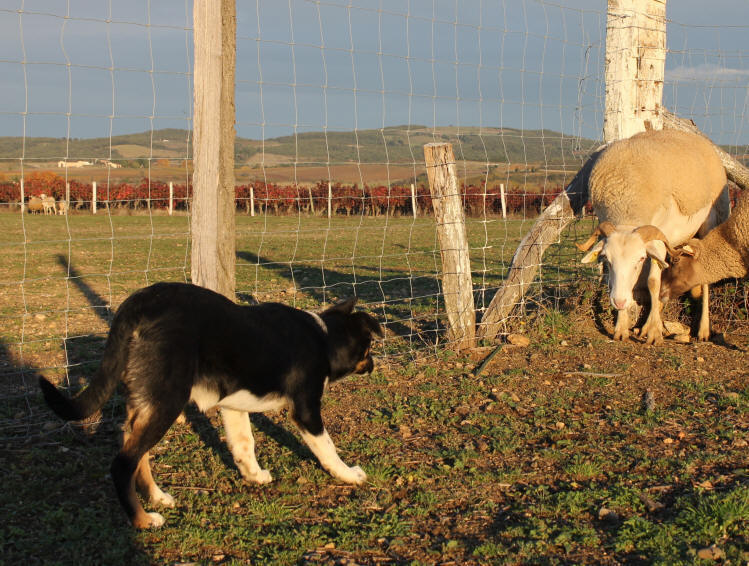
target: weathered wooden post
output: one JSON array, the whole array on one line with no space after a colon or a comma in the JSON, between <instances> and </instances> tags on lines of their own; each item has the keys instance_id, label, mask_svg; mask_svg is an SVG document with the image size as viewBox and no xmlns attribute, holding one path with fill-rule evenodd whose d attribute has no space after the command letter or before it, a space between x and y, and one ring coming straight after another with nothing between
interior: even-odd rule
<instances>
[{"instance_id":1,"label":"weathered wooden post","mask_svg":"<svg viewBox=\"0 0 749 566\"><path fill-rule=\"evenodd\" d=\"M97 182L93 180L92 185L92 214L96 214L97 212Z\"/></svg>"},{"instance_id":2,"label":"weathered wooden post","mask_svg":"<svg viewBox=\"0 0 749 566\"><path fill-rule=\"evenodd\" d=\"M24 179L25 178L21 177L20 182L20 209L22 214L26 211L25 205L25 194Z\"/></svg>"},{"instance_id":3,"label":"weathered wooden post","mask_svg":"<svg viewBox=\"0 0 749 566\"><path fill-rule=\"evenodd\" d=\"M456 350L460 350L473 347L475 343L475 313L469 253L464 214L455 167L455 160L452 145L444 143L431 143L424 146L425 159L436 222L442 262L442 287L448 321L448 339L453 343Z\"/></svg>"},{"instance_id":4,"label":"weathered wooden post","mask_svg":"<svg viewBox=\"0 0 749 566\"><path fill-rule=\"evenodd\" d=\"M629 137L646 129L646 121L654 129L662 129L662 116L661 107L666 51L666 0L608 0L605 69L605 94L604 141L608 142Z\"/></svg>"},{"instance_id":5,"label":"weathered wooden post","mask_svg":"<svg viewBox=\"0 0 749 566\"><path fill-rule=\"evenodd\" d=\"M234 102L236 47L236 12L234 0L194 0L193 8L194 22L194 164L193 182L194 190L191 230L192 234L192 282L234 299L235 295L235 187L234 171L235 109Z\"/></svg>"},{"instance_id":6,"label":"weathered wooden post","mask_svg":"<svg viewBox=\"0 0 749 566\"><path fill-rule=\"evenodd\" d=\"M67 214L70 210L70 183L66 182L65 206L65 208Z\"/></svg>"},{"instance_id":7,"label":"weathered wooden post","mask_svg":"<svg viewBox=\"0 0 749 566\"><path fill-rule=\"evenodd\" d=\"M665 14L666 0L608 0L607 38L606 43L606 93L604 125L605 142L610 142L646 129L646 124L655 129L662 128L662 113L661 100L664 72L666 36ZM530 284L534 281L545 250L553 243L557 242L562 231L575 216L581 214L588 199L588 175L599 153L596 151L561 194L543 211L517 248L507 277L493 298L483 316L477 333L480 338L495 339L502 323L522 298Z\"/></svg>"},{"instance_id":8,"label":"weathered wooden post","mask_svg":"<svg viewBox=\"0 0 749 566\"><path fill-rule=\"evenodd\" d=\"M254 192L254 186L250 184L250 213L251 217L255 217L255 213Z\"/></svg>"},{"instance_id":9,"label":"weathered wooden post","mask_svg":"<svg viewBox=\"0 0 749 566\"><path fill-rule=\"evenodd\" d=\"M173 204L174 196L173 182L171 180L169 183L169 195L168 210L168 214L170 217L173 213L174 208Z\"/></svg>"}]
</instances>

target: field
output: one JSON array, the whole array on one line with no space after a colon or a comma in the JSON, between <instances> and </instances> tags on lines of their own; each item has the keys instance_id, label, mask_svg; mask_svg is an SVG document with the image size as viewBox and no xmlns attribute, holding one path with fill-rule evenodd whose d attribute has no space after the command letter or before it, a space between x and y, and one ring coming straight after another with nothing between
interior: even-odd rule
<instances>
[{"instance_id":1,"label":"field","mask_svg":"<svg viewBox=\"0 0 749 566\"><path fill-rule=\"evenodd\" d=\"M545 285L530 296L522 317L512 318L507 330L527 336L529 346L505 345L477 376L480 364L496 347L491 343L459 355L443 345L444 316L439 298L439 255L431 219L399 217L237 217L237 285L240 300L277 300L308 309L354 293L388 328L373 375L352 377L333 386L324 402L323 417L344 461L362 466L370 477L366 485L355 489L331 479L303 445L286 413L253 416L259 462L273 473L275 482L263 487L243 484L228 452L218 416L187 410L187 423L175 425L154 451L155 480L177 500L177 508L163 512L168 523L159 531L133 532L126 523L107 475L117 444L123 400L117 395L105 406L99 427L64 426L42 404L35 387L37 373L74 386L90 376L100 354L111 311L134 289L157 280L189 279L189 220L186 216L82 215L47 217L0 213L0 242L5 256L0 266L0 465L5 472L0 498L0 560L10 564L647 564L744 563L749 560L749 381L746 332L717 319L714 342L683 344L670 340L658 347L610 341L612 319L593 277L579 270L569 242L550 248L542 274ZM468 221L477 304L484 308L504 276L518 241L533 221L489 219ZM590 230L583 222L568 232L578 240Z\"/></svg>"}]
</instances>

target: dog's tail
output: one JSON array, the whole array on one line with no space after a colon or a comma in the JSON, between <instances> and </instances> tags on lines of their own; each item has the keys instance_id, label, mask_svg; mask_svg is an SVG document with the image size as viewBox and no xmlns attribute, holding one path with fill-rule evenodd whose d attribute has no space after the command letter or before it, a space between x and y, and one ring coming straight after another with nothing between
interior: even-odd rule
<instances>
[{"instance_id":1,"label":"dog's tail","mask_svg":"<svg viewBox=\"0 0 749 566\"><path fill-rule=\"evenodd\" d=\"M39 384L46 402L53 411L61 418L67 421L79 421L89 417L99 410L112 395L117 385L119 378L125 374L128 358L128 344L133 330L126 324L119 324L116 316L106 344L102 361L100 367L86 388L72 398L67 397L49 381L40 375Z\"/></svg>"}]
</instances>

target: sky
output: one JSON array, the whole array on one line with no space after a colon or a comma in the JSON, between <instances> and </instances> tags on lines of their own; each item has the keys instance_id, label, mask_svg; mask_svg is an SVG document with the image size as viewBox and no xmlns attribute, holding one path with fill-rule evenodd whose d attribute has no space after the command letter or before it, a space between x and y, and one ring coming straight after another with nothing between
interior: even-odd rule
<instances>
[{"instance_id":1,"label":"sky","mask_svg":"<svg viewBox=\"0 0 749 566\"><path fill-rule=\"evenodd\" d=\"M603 75L606 13L604 0L238 0L237 5L237 134L259 140L306 131L366 129L402 125L537 129L543 128L600 140L603 126ZM99 137L171 127L191 128L192 91L192 0L1 0L0 7L0 131L1 136ZM690 119L720 143L749 144L749 6L746 0L713 0L707 10L704 0L671 0L668 5L668 45L664 105Z\"/></svg>"}]
</instances>

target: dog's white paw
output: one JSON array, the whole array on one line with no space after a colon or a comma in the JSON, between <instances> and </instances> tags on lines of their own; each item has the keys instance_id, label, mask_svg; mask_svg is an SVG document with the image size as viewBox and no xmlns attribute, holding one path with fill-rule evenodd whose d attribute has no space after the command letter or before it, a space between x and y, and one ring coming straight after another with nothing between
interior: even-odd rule
<instances>
[{"instance_id":1,"label":"dog's white paw","mask_svg":"<svg viewBox=\"0 0 749 566\"><path fill-rule=\"evenodd\" d=\"M164 506L165 507L171 508L175 507L175 501L173 497L169 494L158 488L150 494L150 500L151 504Z\"/></svg>"},{"instance_id":2,"label":"dog's white paw","mask_svg":"<svg viewBox=\"0 0 749 566\"><path fill-rule=\"evenodd\" d=\"M146 514L150 520L150 524L145 528L160 528L165 522L165 518L160 514L155 512L151 512Z\"/></svg>"},{"instance_id":3,"label":"dog's white paw","mask_svg":"<svg viewBox=\"0 0 749 566\"><path fill-rule=\"evenodd\" d=\"M341 471L337 476L337 478L347 483L358 485L362 484L366 481L367 477L366 473L358 466L354 466Z\"/></svg>"},{"instance_id":4,"label":"dog's white paw","mask_svg":"<svg viewBox=\"0 0 749 566\"><path fill-rule=\"evenodd\" d=\"M253 473L249 473L244 476L248 482L256 483L262 485L267 484L273 481L273 477L269 470L263 469L257 469L259 470Z\"/></svg>"}]
</instances>

